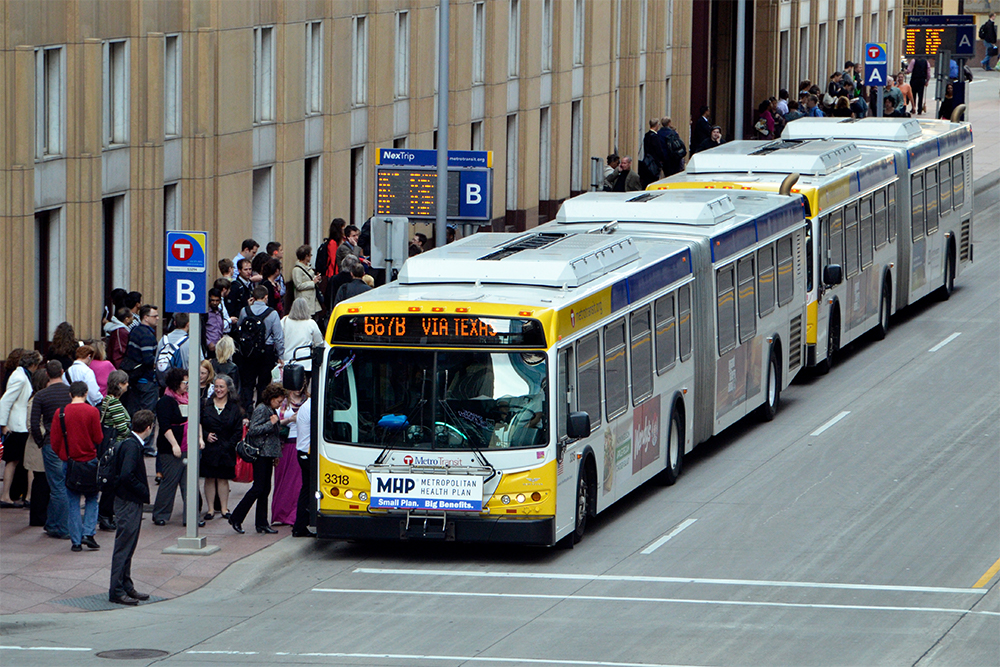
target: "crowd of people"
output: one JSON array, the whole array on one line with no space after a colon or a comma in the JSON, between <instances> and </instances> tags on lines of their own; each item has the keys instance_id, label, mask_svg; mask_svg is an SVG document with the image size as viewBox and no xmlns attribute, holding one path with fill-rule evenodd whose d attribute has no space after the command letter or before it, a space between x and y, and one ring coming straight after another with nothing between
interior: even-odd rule
<instances>
[{"instance_id":1,"label":"crowd of people","mask_svg":"<svg viewBox=\"0 0 1000 667\"><path fill-rule=\"evenodd\" d=\"M161 324L160 309L135 291L113 290L103 316L103 338L80 340L70 322L58 324L45 353L21 348L11 351L3 367L0 406L4 469L0 510L24 509L28 525L42 527L42 535L67 540L73 552L98 551L97 530L116 532L109 600L129 605L146 598L133 587L129 572L143 511L150 512L154 527L170 523L178 490L184 504L197 501L199 526L217 517L227 520L238 534L252 506L256 505L254 523L258 533L275 533L275 525L291 525L293 537L310 537L307 486L303 484L309 453L309 383L312 349L323 344L322 330L334 305L373 288L374 281L361 230L336 218L315 257L311 245L298 246L287 283L283 273L283 244L269 242L262 253L256 240L246 239L235 257L218 261L219 274L208 294L208 309L201 317L201 340L190 340L191 314L175 312ZM252 486L233 508L230 501L230 483L237 478L237 444L243 439L261 453L252 464ZM279 381L285 364L300 364L306 372L303 385L290 391ZM202 489L186 488L189 451L198 451ZM410 255L421 253L433 243L419 233L411 241ZM188 408L193 400L200 404L198 427L188 423ZM143 457L155 457L152 495ZM192 343L199 359L197 374L188 365Z\"/></svg>"}]
</instances>

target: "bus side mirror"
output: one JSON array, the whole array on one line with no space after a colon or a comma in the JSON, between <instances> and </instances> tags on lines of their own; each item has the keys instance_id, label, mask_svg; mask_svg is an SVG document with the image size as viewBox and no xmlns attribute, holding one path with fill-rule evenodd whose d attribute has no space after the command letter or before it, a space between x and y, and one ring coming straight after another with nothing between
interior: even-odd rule
<instances>
[{"instance_id":1,"label":"bus side mirror","mask_svg":"<svg viewBox=\"0 0 1000 667\"><path fill-rule=\"evenodd\" d=\"M299 391L304 387L305 381L305 372L304 367L298 364L286 364L283 369L282 380L282 384L285 389L291 391Z\"/></svg>"},{"instance_id":2,"label":"bus side mirror","mask_svg":"<svg viewBox=\"0 0 1000 667\"><path fill-rule=\"evenodd\" d=\"M567 436L571 439L581 439L589 436L591 432L591 427L589 414L585 412L572 412L568 415L567 422Z\"/></svg>"},{"instance_id":3,"label":"bus side mirror","mask_svg":"<svg viewBox=\"0 0 1000 667\"><path fill-rule=\"evenodd\" d=\"M841 284L843 280L843 271L841 266L836 264L826 265L823 274L823 283L829 286L833 286Z\"/></svg>"}]
</instances>

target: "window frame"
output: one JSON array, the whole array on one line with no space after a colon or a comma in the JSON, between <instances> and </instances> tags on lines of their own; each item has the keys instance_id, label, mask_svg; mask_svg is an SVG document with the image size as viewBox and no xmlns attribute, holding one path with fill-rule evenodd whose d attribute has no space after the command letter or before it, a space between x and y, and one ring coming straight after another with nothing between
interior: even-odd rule
<instances>
[{"instance_id":1,"label":"window frame","mask_svg":"<svg viewBox=\"0 0 1000 667\"><path fill-rule=\"evenodd\" d=\"M863 271L873 264L874 250L874 200L873 195L869 194L861 199L860 203L859 238L860 264L860 270Z\"/></svg>"},{"instance_id":2,"label":"window frame","mask_svg":"<svg viewBox=\"0 0 1000 667\"><path fill-rule=\"evenodd\" d=\"M625 317L620 317L603 327L603 342L604 346L603 363L605 412L609 423L628 411L629 382L628 373L628 341ZM614 329L620 329L620 342L613 339L610 346L608 341L609 335ZM615 373L621 372L621 379L610 377ZM613 399L620 399L620 403L612 403Z\"/></svg>"},{"instance_id":3,"label":"window frame","mask_svg":"<svg viewBox=\"0 0 1000 667\"><path fill-rule=\"evenodd\" d=\"M693 313L691 289L690 283L677 288L677 307L676 316L678 335L678 359L682 364L692 357L694 344L693 331Z\"/></svg>"},{"instance_id":4,"label":"window frame","mask_svg":"<svg viewBox=\"0 0 1000 667\"><path fill-rule=\"evenodd\" d=\"M736 284L735 261L715 269L715 310L717 341L717 350L720 357L735 349L738 345L738 325L736 303ZM723 320L724 314L726 316L725 327ZM726 283L721 279L727 277Z\"/></svg>"},{"instance_id":5,"label":"window frame","mask_svg":"<svg viewBox=\"0 0 1000 667\"><path fill-rule=\"evenodd\" d=\"M757 289L758 311L761 318L773 312L777 304L776 293L776 278L775 251L774 244L770 243L757 250ZM762 300L766 293L769 302L766 307ZM764 268L765 262L761 261L762 257L767 257L767 269Z\"/></svg>"},{"instance_id":6,"label":"window frame","mask_svg":"<svg viewBox=\"0 0 1000 667\"><path fill-rule=\"evenodd\" d=\"M677 315L675 295L673 291L655 300L653 305L654 325L654 338L656 373L661 376L676 365L678 354L677 331ZM669 313L663 312L664 304L669 304Z\"/></svg>"},{"instance_id":7,"label":"window frame","mask_svg":"<svg viewBox=\"0 0 1000 667\"><path fill-rule=\"evenodd\" d=\"M924 205L925 209L925 237L929 237L937 232L939 227L939 221L938 192L939 188L938 175L939 174L937 165L926 168L924 181L925 189Z\"/></svg>"},{"instance_id":8,"label":"window frame","mask_svg":"<svg viewBox=\"0 0 1000 667\"><path fill-rule=\"evenodd\" d=\"M40 47L35 49L35 156L38 161L62 156L65 150L65 53L63 45Z\"/></svg>"},{"instance_id":9,"label":"window frame","mask_svg":"<svg viewBox=\"0 0 1000 667\"><path fill-rule=\"evenodd\" d=\"M739 344L744 344L756 335L757 327L757 317L755 287L756 280L755 253L751 253L738 259L736 263L737 312ZM744 273L746 266L749 266L749 273ZM744 312L745 306L749 306L749 312ZM749 290L748 294L745 290Z\"/></svg>"},{"instance_id":10,"label":"window frame","mask_svg":"<svg viewBox=\"0 0 1000 667\"><path fill-rule=\"evenodd\" d=\"M854 277L860 273L860 262L859 217L860 213L857 200L848 204L844 208L844 276L848 278Z\"/></svg>"},{"instance_id":11,"label":"window frame","mask_svg":"<svg viewBox=\"0 0 1000 667\"><path fill-rule=\"evenodd\" d=\"M888 216L887 223L888 234L890 243L895 242L897 234L897 220L896 183L890 183L887 187L886 191Z\"/></svg>"},{"instance_id":12,"label":"window frame","mask_svg":"<svg viewBox=\"0 0 1000 667\"><path fill-rule=\"evenodd\" d=\"M779 239L775 243L775 249L777 273L776 286L777 284L777 299L779 307L787 304L793 300L795 292L794 267L794 246L792 234ZM782 254L782 247L787 241L788 251L787 257ZM784 286L788 286L787 297L783 298L783 294ZM783 279L783 275L788 276Z\"/></svg>"},{"instance_id":13,"label":"window frame","mask_svg":"<svg viewBox=\"0 0 1000 667\"><path fill-rule=\"evenodd\" d=\"M914 242L924 239L926 212L924 201L925 192L924 187L924 172L920 171L911 175L910 187L911 201L910 209L911 211L911 240ZM916 201L919 197L919 207L916 207ZM919 181L920 187L918 188L914 185Z\"/></svg>"},{"instance_id":14,"label":"window frame","mask_svg":"<svg viewBox=\"0 0 1000 667\"><path fill-rule=\"evenodd\" d=\"M306 81L305 112L306 116L321 114L323 110L323 93L324 87L323 82L324 62L324 30L323 21L310 21L305 24L306 44Z\"/></svg>"},{"instance_id":15,"label":"window frame","mask_svg":"<svg viewBox=\"0 0 1000 667\"><path fill-rule=\"evenodd\" d=\"M354 109L368 105L368 23L366 15L355 15L352 20L352 88L351 105Z\"/></svg>"},{"instance_id":16,"label":"window frame","mask_svg":"<svg viewBox=\"0 0 1000 667\"><path fill-rule=\"evenodd\" d=\"M873 197L874 219L874 228L873 230L876 250L880 249L888 243L888 227L887 188L882 188L874 193Z\"/></svg>"},{"instance_id":17,"label":"window frame","mask_svg":"<svg viewBox=\"0 0 1000 667\"><path fill-rule=\"evenodd\" d=\"M938 164L939 182L939 204L938 206L939 214L943 214L947 211L952 210L952 192L953 188L952 181L952 160L946 159ZM947 177L943 174L947 169Z\"/></svg>"},{"instance_id":18,"label":"window frame","mask_svg":"<svg viewBox=\"0 0 1000 667\"><path fill-rule=\"evenodd\" d=\"M654 389L654 369L653 332L651 321L651 310L648 304L634 311L629 316L629 357L631 377L631 397L633 406L637 406L652 396ZM636 322L646 325L644 331L640 328L637 333ZM640 381L647 386L640 387Z\"/></svg>"},{"instance_id":19,"label":"window frame","mask_svg":"<svg viewBox=\"0 0 1000 667\"><path fill-rule=\"evenodd\" d=\"M602 377L600 332L596 330L574 342L575 375L576 383L576 407L578 411L587 412L590 418L592 433L599 429L601 422L601 391ZM588 387L588 391L584 391L583 373L593 373L597 383L595 387ZM593 356L581 362L584 357L580 349L586 345L593 345L594 349ZM592 403L585 403L586 396L593 396ZM591 412L587 407L596 408Z\"/></svg>"},{"instance_id":20,"label":"window frame","mask_svg":"<svg viewBox=\"0 0 1000 667\"><path fill-rule=\"evenodd\" d=\"M104 77L103 144L104 148L115 148L127 145L129 141L130 82L129 71L129 39L118 39L104 41Z\"/></svg>"},{"instance_id":21,"label":"window frame","mask_svg":"<svg viewBox=\"0 0 1000 667\"><path fill-rule=\"evenodd\" d=\"M952 202L953 208L957 210L965 206L965 183L964 154L959 154L952 159L952 179L953 187Z\"/></svg>"},{"instance_id":22,"label":"window frame","mask_svg":"<svg viewBox=\"0 0 1000 667\"><path fill-rule=\"evenodd\" d=\"M394 99L408 99L410 91L410 33L409 10L400 10L395 13L395 52L394 75Z\"/></svg>"}]
</instances>

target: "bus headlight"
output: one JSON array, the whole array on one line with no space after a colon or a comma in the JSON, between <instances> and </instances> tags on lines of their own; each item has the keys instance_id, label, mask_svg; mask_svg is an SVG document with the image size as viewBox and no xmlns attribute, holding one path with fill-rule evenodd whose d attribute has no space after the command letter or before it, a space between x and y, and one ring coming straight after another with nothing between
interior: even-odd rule
<instances>
[{"instance_id":1,"label":"bus headlight","mask_svg":"<svg viewBox=\"0 0 1000 667\"><path fill-rule=\"evenodd\" d=\"M353 498L353 491L350 490L346 490L344 494L345 498L349 499Z\"/></svg>"},{"instance_id":2,"label":"bus headlight","mask_svg":"<svg viewBox=\"0 0 1000 667\"><path fill-rule=\"evenodd\" d=\"M367 501L368 497L368 493L361 491L363 492L360 492L358 497L360 501Z\"/></svg>"},{"instance_id":3,"label":"bus headlight","mask_svg":"<svg viewBox=\"0 0 1000 667\"><path fill-rule=\"evenodd\" d=\"M500 499L502 503L506 505L510 503L510 497L507 495L503 495Z\"/></svg>"},{"instance_id":4,"label":"bus headlight","mask_svg":"<svg viewBox=\"0 0 1000 667\"><path fill-rule=\"evenodd\" d=\"M519 503L524 503L526 498L524 494L518 494L516 497L516 501Z\"/></svg>"}]
</instances>

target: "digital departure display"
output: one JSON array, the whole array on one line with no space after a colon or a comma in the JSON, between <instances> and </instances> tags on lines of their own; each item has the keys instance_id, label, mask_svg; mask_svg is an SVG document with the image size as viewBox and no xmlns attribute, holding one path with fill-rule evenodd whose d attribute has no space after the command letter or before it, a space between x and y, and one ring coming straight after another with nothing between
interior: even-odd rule
<instances>
[{"instance_id":1,"label":"digital departure display","mask_svg":"<svg viewBox=\"0 0 1000 667\"><path fill-rule=\"evenodd\" d=\"M437 172L433 169L401 169L380 167L377 171L376 182L376 215L401 216L412 218L435 218L436 212ZM448 175L448 191L447 214L449 218L459 217L459 198L460 176L459 171L449 170Z\"/></svg>"},{"instance_id":2,"label":"digital departure display","mask_svg":"<svg viewBox=\"0 0 1000 667\"><path fill-rule=\"evenodd\" d=\"M433 314L380 314L376 315L356 315L340 316L335 326L333 339L335 343L353 343L412 346L431 345L474 347L486 346L545 347L544 331L539 321L532 319L508 318L493 318L457 315Z\"/></svg>"}]
</instances>

